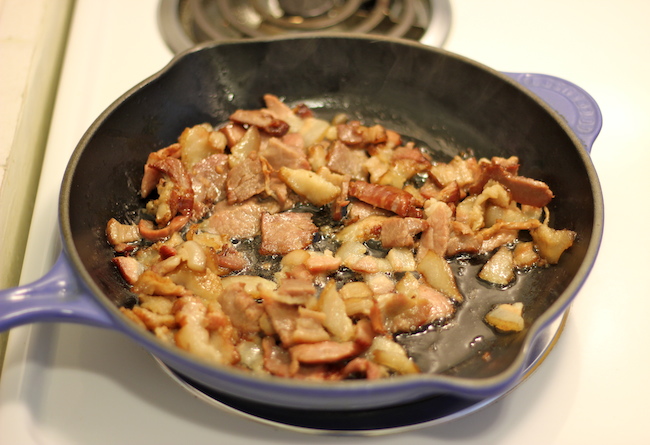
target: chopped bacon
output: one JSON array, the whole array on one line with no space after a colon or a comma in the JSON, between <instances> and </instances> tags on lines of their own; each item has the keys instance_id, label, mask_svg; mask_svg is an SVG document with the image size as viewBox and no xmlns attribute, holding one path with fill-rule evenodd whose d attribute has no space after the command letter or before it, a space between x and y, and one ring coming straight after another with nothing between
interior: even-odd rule
<instances>
[{"instance_id":1,"label":"chopped bacon","mask_svg":"<svg viewBox=\"0 0 650 445\"><path fill-rule=\"evenodd\" d=\"M191 178L179 159L172 157L167 157L147 165L160 172L170 180L174 185L170 195L168 204L170 208L170 213L172 218L178 213L189 215L193 209L194 193Z\"/></svg>"},{"instance_id":2,"label":"chopped bacon","mask_svg":"<svg viewBox=\"0 0 650 445\"><path fill-rule=\"evenodd\" d=\"M308 344L299 344L291 347L289 350L293 361L308 364L321 364L338 362L352 357L358 353L359 348L354 342L350 341L346 342L326 341Z\"/></svg>"},{"instance_id":3,"label":"chopped bacon","mask_svg":"<svg viewBox=\"0 0 650 445\"><path fill-rule=\"evenodd\" d=\"M290 278L282 280L282 281L277 289L278 293L283 293L291 296L314 295L316 294L316 290L312 279L302 278Z\"/></svg>"},{"instance_id":4,"label":"chopped bacon","mask_svg":"<svg viewBox=\"0 0 650 445\"><path fill-rule=\"evenodd\" d=\"M287 133L289 129L289 125L285 121L275 118L272 114L267 111L261 110L240 110L235 111L230 117L230 120L241 124L252 125L256 126L261 130L272 136L280 137Z\"/></svg>"},{"instance_id":5,"label":"chopped bacon","mask_svg":"<svg viewBox=\"0 0 650 445\"><path fill-rule=\"evenodd\" d=\"M260 223L262 214L266 212L274 213L280 210L278 204L274 201L259 202L255 200L248 200L240 204L228 205L224 200L216 205L207 223L209 228L219 234L231 239L251 238L260 234Z\"/></svg>"},{"instance_id":6,"label":"chopped bacon","mask_svg":"<svg viewBox=\"0 0 650 445\"><path fill-rule=\"evenodd\" d=\"M428 228L429 224L424 219L408 217L404 218L396 217L391 217L382 222L381 237L381 242L384 248L401 247L411 247L415 245L414 236L422 232Z\"/></svg>"},{"instance_id":7,"label":"chopped bacon","mask_svg":"<svg viewBox=\"0 0 650 445\"><path fill-rule=\"evenodd\" d=\"M266 184L266 177L263 171L262 163L257 156L251 156L237 164L229 171L226 182L227 198L228 204L241 203L264 191Z\"/></svg>"},{"instance_id":8,"label":"chopped bacon","mask_svg":"<svg viewBox=\"0 0 650 445\"><path fill-rule=\"evenodd\" d=\"M359 121L351 121L345 124L341 124L337 125L337 130L338 138L343 142L350 145L369 144L379 144L387 141L387 133L384 127L377 125L370 127L363 126Z\"/></svg>"},{"instance_id":9,"label":"chopped bacon","mask_svg":"<svg viewBox=\"0 0 650 445\"><path fill-rule=\"evenodd\" d=\"M237 283L227 287L219 297L219 302L225 314L229 317L232 324L241 334L254 334L260 331L259 320L264 312L263 305L246 292L244 283Z\"/></svg>"},{"instance_id":10,"label":"chopped bacon","mask_svg":"<svg viewBox=\"0 0 650 445\"><path fill-rule=\"evenodd\" d=\"M231 147L237 144L243 137L247 130L241 125L233 122L230 122L219 129L219 131L226 136L227 144L230 148Z\"/></svg>"},{"instance_id":11,"label":"chopped bacon","mask_svg":"<svg viewBox=\"0 0 650 445\"><path fill-rule=\"evenodd\" d=\"M481 176L470 188L470 193L480 193L485 185L490 180L498 181L510 191L513 200L521 204L530 205L536 207L543 207L547 205L554 196L552 192L546 183L526 177L512 174L502 163L494 162L480 164L481 172Z\"/></svg>"},{"instance_id":12,"label":"chopped bacon","mask_svg":"<svg viewBox=\"0 0 650 445\"><path fill-rule=\"evenodd\" d=\"M209 212L211 205L221 200L225 193L225 187L228 170L228 156L222 153L218 153L209 156L194 164L191 173L192 188L194 192L194 207L192 216L194 220L200 220Z\"/></svg>"},{"instance_id":13,"label":"chopped bacon","mask_svg":"<svg viewBox=\"0 0 650 445\"><path fill-rule=\"evenodd\" d=\"M228 243L223 246L223 248L216 255L216 261L219 266L224 267L231 270L241 270L246 268L250 264L248 260L244 254L236 249L232 244Z\"/></svg>"},{"instance_id":14,"label":"chopped bacon","mask_svg":"<svg viewBox=\"0 0 650 445\"><path fill-rule=\"evenodd\" d=\"M427 217L427 221L429 228L425 230L421 238L421 246L433 251L442 256L446 254L451 234L452 211L446 203L432 199L425 202L425 213Z\"/></svg>"},{"instance_id":15,"label":"chopped bacon","mask_svg":"<svg viewBox=\"0 0 650 445\"><path fill-rule=\"evenodd\" d=\"M264 149L260 151L260 156L264 158L275 171L280 170L281 167L286 167L294 169L310 169L310 165L307 159L306 153L302 147L298 147L287 144L284 139L288 136L286 134L283 140L273 137L270 138Z\"/></svg>"},{"instance_id":16,"label":"chopped bacon","mask_svg":"<svg viewBox=\"0 0 650 445\"><path fill-rule=\"evenodd\" d=\"M186 128L175 143L149 154L140 186L141 198L148 198L141 220L128 225L112 219L106 224L106 236L115 253L114 265L139 300L133 308L119 309L129 319L161 340L216 364L235 365L239 369L302 380L325 381L359 378L371 379L420 372L408 350L396 341L396 334L416 334L425 329L456 329L449 322L463 301L461 277L449 264L455 254L472 255L480 262L497 248L477 277L506 286L519 273L556 263L577 238L575 231L551 229L548 201L554 196L546 184L520 175L517 156L478 159L459 155L447 162L432 161L431 154L380 125L367 126L340 113L330 121L316 118L306 105L291 108L274 95L263 96L266 108L234 111L230 121L216 128L207 122ZM525 230L533 241L523 241L520 232Z\"/></svg>"},{"instance_id":17,"label":"chopped bacon","mask_svg":"<svg viewBox=\"0 0 650 445\"><path fill-rule=\"evenodd\" d=\"M368 380L375 380L383 377L384 375L380 366L371 361L361 357L357 357L349 362L343 369L341 373L344 378L363 376Z\"/></svg>"},{"instance_id":18,"label":"chopped bacon","mask_svg":"<svg viewBox=\"0 0 650 445\"><path fill-rule=\"evenodd\" d=\"M396 187L384 185L372 184L361 181L350 181L349 195L374 206L391 211L403 217L409 216L412 217L423 217L422 209L417 207L417 199L407 192Z\"/></svg>"},{"instance_id":19,"label":"chopped bacon","mask_svg":"<svg viewBox=\"0 0 650 445\"><path fill-rule=\"evenodd\" d=\"M114 246L121 244L135 242L141 239L140 233L136 224L120 224L115 218L111 218L107 224L106 233L109 243Z\"/></svg>"},{"instance_id":20,"label":"chopped bacon","mask_svg":"<svg viewBox=\"0 0 650 445\"><path fill-rule=\"evenodd\" d=\"M264 368L269 372L274 375L282 377L291 377L291 372L290 367L291 361L291 357L288 351L281 346L276 344L275 340L270 337L265 337L262 339L262 343L264 362Z\"/></svg>"},{"instance_id":21,"label":"chopped bacon","mask_svg":"<svg viewBox=\"0 0 650 445\"><path fill-rule=\"evenodd\" d=\"M144 270L144 266L138 261L132 257L119 256L113 258L112 261L116 266L124 279L130 284L135 284L138 279Z\"/></svg>"},{"instance_id":22,"label":"chopped bacon","mask_svg":"<svg viewBox=\"0 0 650 445\"><path fill-rule=\"evenodd\" d=\"M175 217L164 227L156 229L151 221L143 219L138 223L138 228L141 236L146 239L152 241L157 241L166 238L179 231L188 223L190 219L188 215L180 215Z\"/></svg>"},{"instance_id":23,"label":"chopped bacon","mask_svg":"<svg viewBox=\"0 0 650 445\"><path fill-rule=\"evenodd\" d=\"M147 161L144 167L144 172L141 184L141 189L140 193L142 198L147 197L156 187L163 173L158 169L153 168L152 165L168 157L176 158L180 158L182 148L180 143L174 143L157 151L150 153Z\"/></svg>"},{"instance_id":24,"label":"chopped bacon","mask_svg":"<svg viewBox=\"0 0 650 445\"><path fill-rule=\"evenodd\" d=\"M481 175L481 171L475 158L462 159L460 156L456 156L448 163L434 163L429 170L432 178L439 187L444 187L455 181L460 188L464 188L476 182Z\"/></svg>"},{"instance_id":25,"label":"chopped bacon","mask_svg":"<svg viewBox=\"0 0 650 445\"><path fill-rule=\"evenodd\" d=\"M274 214L266 213L262 215L261 223L262 241L260 248L260 253L264 255L282 254L286 254L294 250L305 248L311 244L313 239L313 235L318 231L318 227L312 223L312 214L308 213L290 212Z\"/></svg>"},{"instance_id":26,"label":"chopped bacon","mask_svg":"<svg viewBox=\"0 0 650 445\"><path fill-rule=\"evenodd\" d=\"M368 158L367 154L363 150L355 149L351 149L342 142L337 140L330 147L327 159L327 167L333 172L345 175L349 175L352 179L361 180L366 180L368 173L365 164Z\"/></svg>"}]
</instances>

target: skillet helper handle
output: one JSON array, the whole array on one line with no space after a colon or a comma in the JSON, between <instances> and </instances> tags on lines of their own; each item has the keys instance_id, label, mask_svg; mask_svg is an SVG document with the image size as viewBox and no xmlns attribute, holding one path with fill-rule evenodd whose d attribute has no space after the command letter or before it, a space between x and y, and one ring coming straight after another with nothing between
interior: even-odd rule
<instances>
[{"instance_id":1,"label":"skillet helper handle","mask_svg":"<svg viewBox=\"0 0 650 445\"><path fill-rule=\"evenodd\" d=\"M591 151L592 146L602 127L602 114L595 100L585 90L570 82L560 78L544 74L522 73L504 73L537 95L562 116L580 140L587 152Z\"/></svg>"},{"instance_id":2,"label":"skillet helper handle","mask_svg":"<svg viewBox=\"0 0 650 445\"><path fill-rule=\"evenodd\" d=\"M64 253L61 253L58 259L50 271L37 281L21 286L0 291L0 332L16 326L37 322L73 322L102 327L109 327L113 324L107 312L89 295L84 293L79 284Z\"/></svg>"}]
</instances>

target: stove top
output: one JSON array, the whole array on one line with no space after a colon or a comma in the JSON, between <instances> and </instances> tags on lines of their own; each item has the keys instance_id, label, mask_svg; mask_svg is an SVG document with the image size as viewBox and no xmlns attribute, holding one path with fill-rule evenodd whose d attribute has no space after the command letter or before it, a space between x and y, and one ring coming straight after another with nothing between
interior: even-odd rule
<instances>
[{"instance_id":1,"label":"stove top","mask_svg":"<svg viewBox=\"0 0 650 445\"><path fill-rule=\"evenodd\" d=\"M448 0L230 0L161 0L159 6L159 28L166 43L175 52L180 52L204 41L237 39L315 32L334 32L376 34L415 40L433 46L442 46L450 30L451 22L451 8Z\"/></svg>"}]
</instances>

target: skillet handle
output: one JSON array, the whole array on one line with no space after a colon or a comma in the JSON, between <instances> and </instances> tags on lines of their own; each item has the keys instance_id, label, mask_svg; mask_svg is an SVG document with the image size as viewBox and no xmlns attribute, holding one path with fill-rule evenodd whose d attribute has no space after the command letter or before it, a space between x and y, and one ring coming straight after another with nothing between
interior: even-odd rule
<instances>
[{"instance_id":1,"label":"skillet handle","mask_svg":"<svg viewBox=\"0 0 650 445\"><path fill-rule=\"evenodd\" d=\"M63 251L50 271L37 281L18 287L4 290L0 290L0 332L16 326L36 322L72 322L101 327L112 327L114 323L108 314L89 294L84 292L78 282L67 258Z\"/></svg>"},{"instance_id":2,"label":"skillet handle","mask_svg":"<svg viewBox=\"0 0 650 445\"><path fill-rule=\"evenodd\" d=\"M583 89L572 83L560 78L544 74L522 73L504 73L537 95L562 116L583 144L585 149L590 152L593 144L602 127L602 115L599 107L594 99Z\"/></svg>"}]
</instances>

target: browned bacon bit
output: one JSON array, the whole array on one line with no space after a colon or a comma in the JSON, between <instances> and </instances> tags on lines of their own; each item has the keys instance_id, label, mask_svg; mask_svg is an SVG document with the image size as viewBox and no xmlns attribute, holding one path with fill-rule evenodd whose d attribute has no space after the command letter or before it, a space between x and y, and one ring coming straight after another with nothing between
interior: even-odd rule
<instances>
[{"instance_id":1,"label":"browned bacon bit","mask_svg":"<svg viewBox=\"0 0 650 445\"><path fill-rule=\"evenodd\" d=\"M353 357L359 353L359 349L358 345L351 341L345 342L338 342L329 340L316 343L306 344L299 344L291 347L289 350L292 360L292 365L297 372L299 363L314 364L335 363Z\"/></svg>"},{"instance_id":2,"label":"browned bacon bit","mask_svg":"<svg viewBox=\"0 0 650 445\"><path fill-rule=\"evenodd\" d=\"M284 121L274 118L273 115L263 110L236 110L230 117L231 120L240 124L253 125L271 136L280 137L287 133L289 130L289 125Z\"/></svg>"},{"instance_id":3,"label":"browned bacon bit","mask_svg":"<svg viewBox=\"0 0 650 445\"><path fill-rule=\"evenodd\" d=\"M343 142L350 145L371 144L378 144L386 142L388 138L385 128L380 125L375 125L371 127L364 126L358 121L351 121L345 124L341 124L337 125L337 130L338 138Z\"/></svg>"},{"instance_id":4,"label":"browned bacon bit","mask_svg":"<svg viewBox=\"0 0 650 445\"><path fill-rule=\"evenodd\" d=\"M345 366L341 372L343 378L346 378L363 376L368 380L374 380L382 378L386 374L382 370L380 366L364 358L357 357L352 360Z\"/></svg>"},{"instance_id":5,"label":"browned bacon bit","mask_svg":"<svg viewBox=\"0 0 650 445\"><path fill-rule=\"evenodd\" d=\"M313 113L311 109L306 105L302 103L293 108L294 115L295 114L301 118L313 117Z\"/></svg>"},{"instance_id":6,"label":"browned bacon bit","mask_svg":"<svg viewBox=\"0 0 650 445\"><path fill-rule=\"evenodd\" d=\"M170 214L172 218L178 213L189 215L193 209L194 193L191 178L179 159L171 157L167 157L150 164L150 167L158 171L167 176L174 185L170 195L168 204L170 209Z\"/></svg>"},{"instance_id":7,"label":"browned bacon bit","mask_svg":"<svg viewBox=\"0 0 650 445\"><path fill-rule=\"evenodd\" d=\"M243 282L227 287L219 297L219 302L225 314L229 317L232 324L240 333L247 334L256 334L260 329L259 320L264 312L262 304L258 302L249 294L245 291Z\"/></svg>"},{"instance_id":8,"label":"browned bacon bit","mask_svg":"<svg viewBox=\"0 0 650 445\"><path fill-rule=\"evenodd\" d=\"M144 269L143 267L135 258L131 257L118 256L113 258L112 261L117 267L121 274L127 282L132 285L137 281Z\"/></svg>"},{"instance_id":9,"label":"browned bacon bit","mask_svg":"<svg viewBox=\"0 0 650 445\"><path fill-rule=\"evenodd\" d=\"M242 161L229 171L226 182L227 198L228 204L243 202L265 190L266 179L262 168L262 164L260 160L257 156L253 156Z\"/></svg>"},{"instance_id":10,"label":"browned bacon bit","mask_svg":"<svg viewBox=\"0 0 650 445\"><path fill-rule=\"evenodd\" d=\"M523 176L514 175L507 170L501 163L495 162L489 163L481 163L481 176L479 180L470 187L470 192L475 194L480 193L487 182L491 179L497 181L507 188L510 192L513 200L521 204L529 205L537 207L543 207L547 205L554 196L552 192L546 183Z\"/></svg>"},{"instance_id":11,"label":"browned bacon bit","mask_svg":"<svg viewBox=\"0 0 650 445\"><path fill-rule=\"evenodd\" d=\"M291 357L288 351L275 343L277 342L271 337L264 337L262 340L262 345L264 361L264 368L271 374L282 377L290 377L291 375L290 367L291 363Z\"/></svg>"},{"instance_id":12,"label":"browned bacon bit","mask_svg":"<svg viewBox=\"0 0 650 445\"><path fill-rule=\"evenodd\" d=\"M173 218L165 227L156 229L151 221L143 219L138 223L138 228L142 237L150 241L157 241L166 238L179 231L189 222L190 217L187 215L180 215Z\"/></svg>"},{"instance_id":13,"label":"browned bacon bit","mask_svg":"<svg viewBox=\"0 0 650 445\"><path fill-rule=\"evenodd\" d=\"M177 255L177 253L176 249L170 246L166 245L162 245L159 250L162 259L166 259L172 256Z\"/></svg>"},{"instance_id":14,"label":"browned bacon bit","mask_svg":"<svg viewBox=\"0 0 650 445\"><path fill-rule=\"evenodd\" d=\"M219 266L232 270L242 270L246 268L250 264L248 260L244 254L236 249L232 244L228 243L223 246L223 249L216 254L216 261Z\"/></svg>"},{"instance_id":15,"label":"browned bacon bit","mask_svg":"<svg viewBox=\"0 0 650 445\"><path fill-rule=\"evenodd\" d=\"M409 216L419 218L423 217L423 212L421 208L416 207L418 201L414 196L407 192L396 187L387 185L372 184L362 181L351 181L349 187L349 195L376 207L391 211L403 217Z\"/></svg>"},{"instance_id":16,"label":"browned bacon bit","mask_svg":"<svg viewBox=\"0 0 650 445\"><path fill-rule=\"evenodd\" d=\"M419 218L405 217L407 218L391 217L382 222L381 237L382 246L386 248L399 247L411 247L415 245L414 236L426 230L429 226L425 220Z\"/></svg>"},{"instance_id":17,"label":"browned bacon bit","mask_svg":"<svg viewBox=\"0 0 650 445\"><path fill-rule=\"evenodd\" d=\"M180 158L182 146L178 143L174 143L155 152L149 154L147 162L144 167L144 172L141 184L141 197L144 198L148 196L156 187L159 181L162 176L162 172L158 169L154 168L152 165L168 157Z\"/></svg>"},{"instance_id":18,"label":"browned bacon bit","mask_svg":"<svg viewBox=\"0 0 650 445\"><path fill-rule=\"evenodd\" d=\"M304 248L312 243L313 235L318 231L318 227L313 224L312 219L312 214L308 213L289 212L274 214L263 214L261 220L262 242L260 249L260 253L264 255L282 254L283 255L295 250Z\"/></svg>"}]
</instances>

